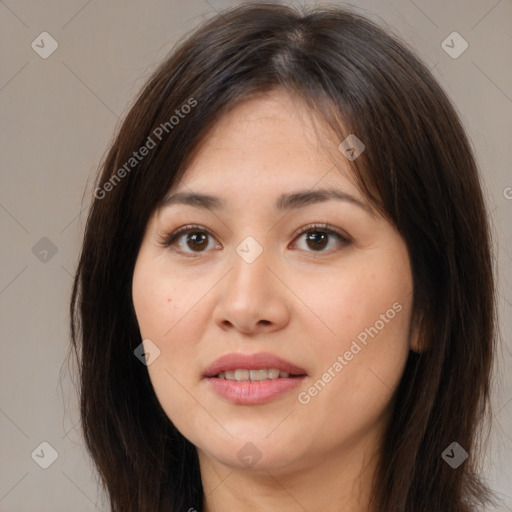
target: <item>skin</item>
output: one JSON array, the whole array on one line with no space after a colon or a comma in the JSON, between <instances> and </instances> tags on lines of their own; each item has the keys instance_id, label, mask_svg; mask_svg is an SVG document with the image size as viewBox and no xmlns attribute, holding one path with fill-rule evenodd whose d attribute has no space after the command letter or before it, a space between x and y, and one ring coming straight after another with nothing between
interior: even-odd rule
<instances>
[{"instance_id":1,"label":"skin","mask_svg":"<svg viewBox=\"0 0 512 512\"><path fill-rule=\"evenodd\" d=\"M348 202L332 200L285 211L272 209L278 195L304 189L337 188L368 204L355 182L347 160L337 149L339 141L325 131L320 141L305 106L280 89L241 103L219 120L205 139L180 182L170 192L201 192L225 198L226 208L215 212L179 203L155 212L148 224L133 274L133 300L142 338L151 340L161 353L147 368L154 390L166 414L183 435L197 447L204 490L206 511L369 511L368 499L382 436L389 419L391 397L401 378L409 349L417 350L417 338L411 324L412 302L412 277L407 248L399 233L384 219ZM237 405L214 393L202 377L203 370L221 355L234 352L249 354L269 351L305 369L308 375L300 387L262 405ZM348 350L359 333L374 325L396 302L402 307L366 345L337 373L306 405L297 400ZM351 240L346 245L332 234L324 245L313 243L297 231L311 223L328 223ZM203 246L183 233L174 246L164 247L162 239L186 224L197 224L211 232ZM264 251L253 263L247 263L235 250L248 235L254 238ZM262 458L249 468L236 454L249 442L255 445ZM334 148L338 159L334 164L325 147Z\"/></svg>"}]
</instances>

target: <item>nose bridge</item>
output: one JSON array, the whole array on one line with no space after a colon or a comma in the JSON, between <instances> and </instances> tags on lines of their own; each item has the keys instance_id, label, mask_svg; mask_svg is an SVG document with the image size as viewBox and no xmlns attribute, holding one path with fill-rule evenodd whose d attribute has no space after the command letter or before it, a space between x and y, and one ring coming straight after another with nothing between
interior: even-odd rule
<instances>
[{"instance_id":1,"label":"nose bridge","mask_svg":"<svg viewBox=\"0 0 512 512\"><path fill-rule=\"evenodd\" d=\"M270 262L271 256L269 248L262 236L257 239L252 236L246 236L236 248L233 257L233 269L231 273L231 287L243 296L246 292L254 298L258 292L264 291L270 286L269 279L273 276L267 267Z\"/></svg>"}]
</instances>

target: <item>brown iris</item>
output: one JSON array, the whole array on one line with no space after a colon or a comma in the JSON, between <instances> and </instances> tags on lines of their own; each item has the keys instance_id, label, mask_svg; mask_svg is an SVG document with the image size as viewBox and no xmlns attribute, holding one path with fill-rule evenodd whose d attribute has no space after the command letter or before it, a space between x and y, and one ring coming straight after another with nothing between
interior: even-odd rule
<instances>
[{"instance_id":1,"label":"brown iris","mask_svg":"<svg viewBox=\"0 0 512 512\"><path fill-rule=\"evenodd\" d=\"M307 233L307 241L312 243L316 245L312 246L311 247L311 248L318 249L323 249L327 240L327 234L320 231L311 231Z\"/></svg>"}]
</instances>

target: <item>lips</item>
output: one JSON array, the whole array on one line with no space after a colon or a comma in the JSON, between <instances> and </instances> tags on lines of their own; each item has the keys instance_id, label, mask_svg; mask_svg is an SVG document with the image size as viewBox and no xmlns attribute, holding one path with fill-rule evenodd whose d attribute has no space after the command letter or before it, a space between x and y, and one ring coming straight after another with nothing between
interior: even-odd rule
<instances>
[{"instance_id":1,"label":"lips","mask_svg":"<svg viewBox=\"0 0 512 512\"><path fill-rule=\"evenodd\" d=\"M284 359L269 353L260 353L249 355L237 353L233 353L222 356L206 368L203 375L205 384L222 399L236 405L252 406L265 404L281 397L289 397L291 392L299 387L307 377L306 370ZM269 378L262 380L235 380L223 378L224 373L236 370L258 370L267 369L278 370L285 373L277 378Z\"/></svg>"},{"instance_id":2,"label":"lips","mask_svg":"<svg viewBox=\"0 0 512 512\"><path fill-rule=\"evenodd\" d=\"M262 352L250 355L237 353L233 353L222 356L216 360L205 369L203 375L206 378L215 377L221 372L230 371L240 369L254 370L266 368L274 368L289 373L291 377L303 376L308 374L303 368L299 367L288 361L272 354Z\"/></svg>"}]
</instances>

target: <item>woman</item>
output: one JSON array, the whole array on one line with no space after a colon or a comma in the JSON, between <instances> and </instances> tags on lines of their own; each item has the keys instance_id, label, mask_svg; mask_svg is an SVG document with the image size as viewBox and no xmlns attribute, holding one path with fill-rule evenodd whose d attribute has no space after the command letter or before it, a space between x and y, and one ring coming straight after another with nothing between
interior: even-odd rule
<instances>
[{"instance_id":1,"label":"woman","mask_svg":"<svg viewBox=\"0 0 512 512\"><path fill-rule=\"evenodd\" d=\"M491 501L493 495L479 476L479 432L487 413L495 330L495 294L488 219L474 157L454 107L424 65L400 41L364 17L341 8L317 9L302 13L283 5L247 4L221 13L192 33L152 75L127 116L103 164L87 223L71 304L73 346L80 363L82 424L86 443L115 511L326 510L396 512L469 512Z\"/></svg>"}]
</instances>

